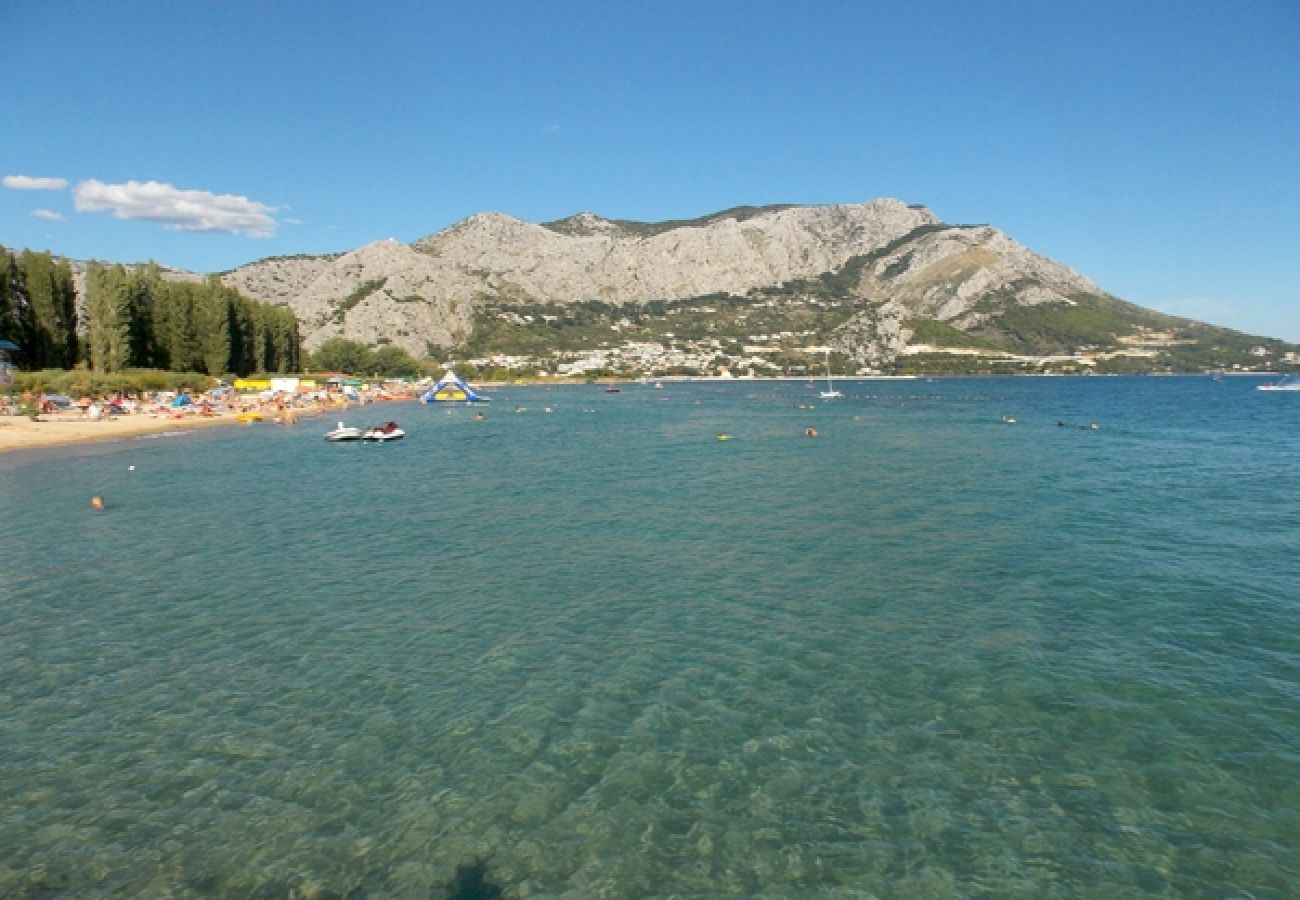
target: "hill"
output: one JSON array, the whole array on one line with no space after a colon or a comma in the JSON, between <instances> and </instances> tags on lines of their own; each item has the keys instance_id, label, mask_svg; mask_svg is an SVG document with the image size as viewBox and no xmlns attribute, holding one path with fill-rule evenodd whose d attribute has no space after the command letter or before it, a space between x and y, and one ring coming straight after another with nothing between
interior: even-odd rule
<instances>
[{"instance_id":1,"label":"hill","mask_svg":"<svg viewBox=\"0 0 1300 900\"><path fill-rule=\"evenodd\" d=\"M538 225L495 212L478 214L407 245L385 240L339 255L266 259L223 274L223 281L251 297L293 307L309 349L337 335L374 346L392 343L416 355L471 355L508 365L584 371L791 370L818 345L835 349L838 368L854 371L991 371L1033 368L1117 370L1284 367L1295 362L1296 346L1155 313L1113 297L1083 275L1028 249L992 226L945 224L924 207L887 199L845 205L740 207L696 219L651 223L606 219L589 212Z\"/></svg>"}]
</instances>

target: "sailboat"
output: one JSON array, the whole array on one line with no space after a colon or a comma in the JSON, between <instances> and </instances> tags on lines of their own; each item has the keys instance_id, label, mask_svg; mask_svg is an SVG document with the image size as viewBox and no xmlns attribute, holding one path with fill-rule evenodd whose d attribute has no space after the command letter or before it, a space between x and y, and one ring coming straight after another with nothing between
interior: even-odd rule
<instances>
[{"instance_id":1,"label":"sailboat","mask_svg":"<svg viewBox=\"0 0 1300 900\"><path fill-rule=\"evenodd\" d=\"M829 360L830 352L829 347L826 351L826 360L827 386L826 390L820 392L820 397L824 399L836 399L844 397L842 393L834 388L832 380Z\"/></svg>"}]
</instances>

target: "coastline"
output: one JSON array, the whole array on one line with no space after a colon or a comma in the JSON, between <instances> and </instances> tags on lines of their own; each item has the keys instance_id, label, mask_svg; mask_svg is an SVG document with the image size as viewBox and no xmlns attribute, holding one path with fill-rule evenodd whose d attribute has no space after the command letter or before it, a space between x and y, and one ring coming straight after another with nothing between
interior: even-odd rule
<instances>
[{"instance_id":1,"label":"coastline","mask_svg":"<svg viewBox=\"0 0 1300 900\"><path fill-rule=\"evenodd\" d=\"M52 414L43 414L37 422L22 416L0 416L0 454L10 451L31 450L93 442L118 440L162 432L244 424L235 412L221 412L208 417L190 414L179 417L145 414L123 415L100 421L90 421L79 412L59 412ZM836 376L837 380L847 384L886 381L934 381L946 378L1065 378L1082 376L1031 374L1014 375L952 376L917 376L852 375ZM723 378L700 376L664 376L653 380L661 383L738 382L804 382L817 380L812 376L739 377ZM585 381L556 379L550 381L476 382L482 387L542 387L612 383L636 385L636 379L596 379ZM348 409L349 406L294 408L299 417L315 417ZM1195 373L1155 373L1164 377L1206 377ZM1269 374L1262 372L1228 372L1227 375L1260 377ZM268 423L275 413L266 413Z\"/></svg>"},{"instance_id":2,"label":"coastline","mask_svg":"<svg viewBox=\"0 0 1300 900\"><path fill-rule=\"evenodd\" d=\"M206 417L191 415L178 418L140 414L117 416L107 420L90 421L80 414L70 415L63 414L43 415L36 422L24 416L0 416L0 453L91 442L117 440L160 432L241 424L234 411Z\"/></svg>"}]
</instances>

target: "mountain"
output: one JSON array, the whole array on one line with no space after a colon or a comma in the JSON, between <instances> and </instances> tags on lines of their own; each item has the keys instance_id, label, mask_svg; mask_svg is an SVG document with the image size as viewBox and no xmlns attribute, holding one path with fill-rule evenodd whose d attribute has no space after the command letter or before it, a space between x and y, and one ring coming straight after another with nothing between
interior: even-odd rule
<instances>
[{"instance_id":1,"label":"mountain","mask_svg":"<svg viewBox=\"0 0 1300 900\"><path fill-rule=\"evenodd\" d=\"M289 305L296 311L309 350L335 335L370 344L395 344L418 356L467 347L483 354L606 346L613 341L680 340L669 319L697 321L701 354L728 341L731 351L766 340L765 352L776 352L824 342L861 366L888 366L918 354L1104 354L1138 357L1232 333L1145 310L1111 297L1086 277L1027 248L991 226L946 225L926 208L885 198L856 205L738 207L697 219L652 223L612 220L587 212L539 225L496 212L481 213L406 245L389 239L342 254L265 259L225 273L222 280L252 298ZM1282 356L1286 346L1272 341L1266 352Z\"/></svg>"}]
</instances>

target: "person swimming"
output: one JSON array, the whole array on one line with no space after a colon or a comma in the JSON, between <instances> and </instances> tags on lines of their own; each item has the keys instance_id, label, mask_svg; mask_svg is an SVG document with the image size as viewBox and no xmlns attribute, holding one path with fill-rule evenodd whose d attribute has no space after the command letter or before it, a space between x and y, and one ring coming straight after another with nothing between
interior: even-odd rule
<instances>
[{"instance_id":1,"label":"person swimming","mask_svg":"<svg viewBox=\"0 0 1300 900\"><path fill-rule=\"evenodd\" d=\"M105 509L105 504L101 495L93 495L90 501L90 505L93 509L100 510Z\"/></svg>"}]
</instances>

